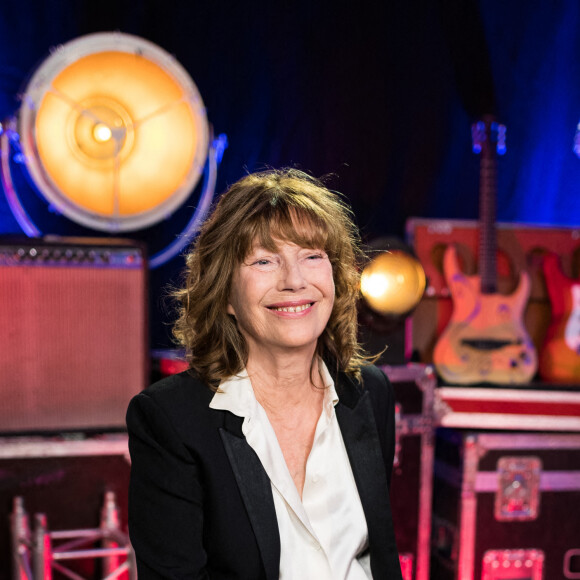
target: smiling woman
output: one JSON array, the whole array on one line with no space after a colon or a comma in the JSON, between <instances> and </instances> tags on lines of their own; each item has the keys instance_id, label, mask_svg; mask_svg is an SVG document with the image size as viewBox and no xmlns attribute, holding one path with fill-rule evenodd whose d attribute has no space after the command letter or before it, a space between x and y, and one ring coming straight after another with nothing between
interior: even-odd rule
<instances>
[{"instance_id":1,"label":"smiling woman","mask_svg":"<svg viewBox=\"0 0 580 580\"><path fill-rule=\"evenodd\" d=\"M364 359L357 341L356 301L358 297L359 275L355 261L360 254L358 233L352 221L350 211L339 195L331 192L316 180L297 170L285 170L250 174L236 183L223 195L214 212L204 225L192 251L187 258L188 274L185 287L177 295L182 305L181 316L173 330L177 338L187 349L190 363L207 383L216 388L221 381L239 372L247 363L247 344L227 310L234 273L248 258L251 252L258 247L267 252L277 253L279 241L283 240L305 249L320 249L325 252L331 265L336 290L333 314L318 343L319 356L331 355L339 367L358 376Z\"/></svg>"},{"instance_id":2,"label":"smiling woman","mask_svg":"<svg viewBox=\"0 0 580 580\"><path fill-rule=\"evenodd\" d=\"M394 404L392 388L384 374L370 364L357 343L356 303L358 296L358 234L342 198L314 179L294 169L250 174L232 186L221 198L188 255L186 284L177 294L181 311L173 332L187 350L190 370L155 384L133 399L127 414L132 465L129 512L131 540L136 553L140 580L151 578L303 578L359 580L370 578L402 578L393 532L388 488L394 453Z\"/></svg>"}]
</instances>

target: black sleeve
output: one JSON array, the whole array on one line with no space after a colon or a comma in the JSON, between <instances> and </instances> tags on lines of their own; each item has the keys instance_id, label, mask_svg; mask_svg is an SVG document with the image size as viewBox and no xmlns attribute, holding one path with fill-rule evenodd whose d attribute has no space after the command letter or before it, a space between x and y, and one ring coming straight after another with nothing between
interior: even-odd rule
<instances>
[{"instance_id":1,"label":"black sleeve","mask_svg":"<svg viewBox=\"0 0 580 580\"><path fill-rule=\"evenodd\" d=\"M178 436L164 412L151 397L142 393L133 398L127 412L127 424L129 436L129 448L132 462L129 495L129 534L136 555L139 580L160 579L209 579L205 567L207 558L202 543L203 513L202 509L203 491L195 461Z\"/></svg>"},{"instance_id":2,"label":"black sleeve","mask_svg":"<svg viewBox=\"0 0 580 580\"><path fill-rule=\"evenodd\" d=\"M395 450L395 432L396 428L395 421L395 401L394 390L390 381L386 375L381 371L387 383L386 390L387 401L386 406L386 418L387 420L385 432L385 444L383 452L385 456L385 464L387 471L387 477L390 488L390 486Z\"/></svg>"},{"instance_id":3,"label":"black sleeve","mask_svg":"<svg viewBox=\"0 0 580 580\"><path fill-rule=\"evenodd\" d=\"M395 450L395 398L393 386L384 372L375 366L365 368L367 376L364 381L364 388L368 387L373 401L373 406L375 413L375 419L377 426L389 487L390 486Z\"/></svg>"}]
</instances>

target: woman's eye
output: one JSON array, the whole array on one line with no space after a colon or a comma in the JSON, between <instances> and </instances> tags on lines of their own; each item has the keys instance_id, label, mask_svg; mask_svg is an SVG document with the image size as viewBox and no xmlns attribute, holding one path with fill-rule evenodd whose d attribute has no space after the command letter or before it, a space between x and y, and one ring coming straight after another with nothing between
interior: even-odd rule
<instances>
[{"instance_id":1,"label":"woman's eye","mask_svg":"<svg viewBox=\"0 0 580 580\"><path fill-rule=\"evenodd\" d=\"M271 258L260 258L254 260L250 262L250 265L260 270L265 271L269 271L273 270L278 266L275 260Z\"/></svg>"},{"instance_id":2,"label":"woman's eye","mask_svg":"<svg viewBox=\"0 0 580 580\"><path fill-rule=\"evenodd\" d=\"M306 255L306 260L309 261L316 261L324 259L327 255L323 252L314 252Z\"/></svg>"}]
</instances>

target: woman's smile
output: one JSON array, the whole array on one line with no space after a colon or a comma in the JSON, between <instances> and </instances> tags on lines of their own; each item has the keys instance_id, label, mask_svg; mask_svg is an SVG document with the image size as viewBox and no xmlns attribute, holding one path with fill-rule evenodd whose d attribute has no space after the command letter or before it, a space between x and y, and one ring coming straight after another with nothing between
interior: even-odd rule
<instances>
[{"instance_id":1,"label":"woman's smile","mask_svg":"<svg viewBox=\"0 0 580 580\"><path fill-rule=\"evenodd\" d=\"M314 302L303 302L298 304L292 303L280 305L276 305L268 306L267 308L277 313L300 313L304 312L309 309L314 305Z\"/></svg>"}]
</instances>

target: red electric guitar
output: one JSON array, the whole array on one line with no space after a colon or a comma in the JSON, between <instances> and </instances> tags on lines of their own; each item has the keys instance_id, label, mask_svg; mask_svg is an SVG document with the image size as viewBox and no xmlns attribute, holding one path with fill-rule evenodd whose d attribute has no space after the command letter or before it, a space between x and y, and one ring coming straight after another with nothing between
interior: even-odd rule
<instances>
[{"instance_id":1,"label":"red electric guitar","mask_svg":"<svg viewBox=\"0 0 580 580\"><path fill-rule=\"evenodd\" d=\"M497 244L495 224L497 177L496 144L505 140L505 128L497 124L491 116L472 126L474 150L480 152L480 206L479 265L480 275L468 276L461 272L455 247L451 244L445 251L443 265L444 275L451 294L453 309L450 321L438 340L433 353L433 361L437 371L444 381L453 384L473 384L484 383L507 384L527 384L537 372L537 355L533 344L523 324L523 315L530 291L530 277L522 271L517 289L509 296L498 294L496 260Z\"/></svg>"},{"instance_id":2,"label":"red electric guitar","mask_svg":"<svg viewBox=\"0 0 580 580\"><path fill-rule=\"evenodd\" d=\"M542 265L546 284L551 304L552 316L540 354L539 367L540 376L547 381L578 383L580 379L580 280L575 280L565 275L561 269L559 256L552 253L545 256Z\"/></svg>"}]
</instances>

